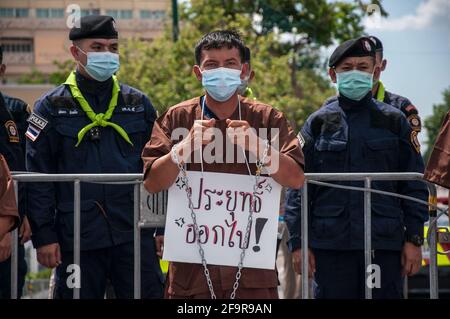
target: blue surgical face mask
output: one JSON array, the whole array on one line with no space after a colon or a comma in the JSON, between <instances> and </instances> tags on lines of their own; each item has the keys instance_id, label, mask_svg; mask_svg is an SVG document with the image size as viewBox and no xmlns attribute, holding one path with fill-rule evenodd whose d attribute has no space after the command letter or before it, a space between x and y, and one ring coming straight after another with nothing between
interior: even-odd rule
<instances>
[{"instance_id":1,"label":"blue surgical face mask","mask_svg":"<svg viewBox=\"0 0 450 319\"><path fill-rule=\"evenodd\" d=\"M361 71L355 70L337 73L336 72L337 84L337 88L340 93L341 94L350 99L357 101L361 100L368 92L372 90L373 82L373 74Z\"/></svg>"},{"instance_id":2,"label":"blue surgical face mask","mask_svg":"<svg viewBox=\"0 0 450 319\"><path fill-rule=\"evenodd\" d=\"M110 78L113 74L117 72L120 66L119 55L115 53L107 52L85 52L79 48L77 48L87 56L87 63L85 66L79 63L89 75L93 78L98 81L103 82Z\"/></svg>"},{"instance_id":3,"label":"blue surgical face mask","mask_svg":"<svg viewBox=\"0 0 450 319\"><path fill-rule=\"evenodd\" d=\"M211 97L215 100L219 102L224 102L231 98L235 93L237 89L242 83L240 78L241 70L237 69L233 69L221 67L216 69L206 70L202 71L202 84L205 89Z\"/></svg>"}]
</instances>

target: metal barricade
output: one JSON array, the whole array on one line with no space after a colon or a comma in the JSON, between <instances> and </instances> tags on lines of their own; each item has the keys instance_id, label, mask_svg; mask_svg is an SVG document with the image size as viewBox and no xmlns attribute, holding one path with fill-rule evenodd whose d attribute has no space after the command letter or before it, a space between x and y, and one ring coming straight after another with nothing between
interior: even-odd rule
<instances>
[{"instance_id":1,"label":"metal barricade","mask_svg":"<svg viewBox=\"0 0 450 319\"><path fill-rule=\"evenodd\" d=\"M156 194L149 194L145 192L142 183L143 174L58 174L12 173L17 198L17 182L74 182L74 263L80 266L80 196L81 192L80 183L125 184L134 184L134 298L139 299L141 295L141 254L140 247L141 241L140 230L144 228L164 226L168 199L167 191ZM435 185L424 181L420 173L330 173L324 174L310 173L305 175L305 183L303 187L301 211L302 233L301 243L302 251L302 273L308 275L308 183L353 190L364 191L364 235L365 261L366 271L371 262L371 193L378 193L391 196L395 196L425 204L420 200L402 195L371 189L371 181L410 180L419 180L427 183L430 195L429 213L430 217L430 225L436 222L437 214L436 206L431 204L436 197L436 189ZM432 231L429 237L430 253L430 299L438 298L437 251L436 232ZM13 299L17 298L17 275L18 253L17 249L18 231L14 230L12 243L13 247L11 259L11 295ZM326 183L328 181L364 181L365 188L353 187ZM309 283L308 276L302 276L302 295L305 299L309 298ZM73 288L73 299L80 299L80 288ZM370 299L372 295L371 288L366 285L365 297ZM141 202L142 193L148 196Z\"/></svg>"},{"instance_id":2,"label":"metal barricade","mask_svg":"<svg viewBox=\"0 0 450 319\"><path fill-rule=\"evenodd\" d=\"M390 196L394 196L428 205L429 209L430 225L436 224L437 212L436 206L431 204L435 202L436 194L436 185L423 180L423 175L419 173L315 173L305 174L305 183L303 187L302 197L301 214L302 234L301 232L302 262L302 274L307 274L302 277L302 295L304 299L309 299L308 256L308 183L350 190L364 191L364 257L365 261L366 281L369 275L367 271L368 267L372 264L371 247L371 193L376 193ZM429 192L429 202L423 202L418 199L403 195L372 189L371 184L372 181L393 181L396 180L414 180L421 181L427 184ZM430 299L438 299L437 247L436 232L432 231L429 236L430 256L430 263L429 267L430 275ZM325 183L326 181L330 182L353 181L364 181L364 188ZM366 299L372 299L372 289L369 285L365 284L365 295ZM429 231L434 228L430 227Z\"/></svg>"},{"instance_id":3,"label":"metal barricade","mask_svg":"<svg viewBox=\"0 0 450 319\"><path fill-rule=\"evenodd\" d=\"M140 227L139 223L140 215L140 186L142 182L142 174L44 174L32 173L26 174L20 173L16 175L13 171L12 176L15 182L16 192L17 194L17 182L74 182L74 263L80 266L80 217L81 213L80 208L80 196L81 192L80 185L81 182L94 183L104 183L134 184L134 277L134 298L140 298ZM11 274L11 298L17 298L17 249L12 251ZM80 288L73 288L73 299L80 299ZM17 248L17 234L16 241L12 244Z\"/></svg>"},{"instance_id":4,"label":"metal barricade","mask_svg":"<svg viewBox=\"0 0 450 319\"><path fill-rule=\"evenodd\" d=\"M11 240L11 276L10 280L11 284L11 299L17 299L18 297L18 283L17 279L18 275L18 235L19 231L17 227L12 233ZM18 202L18 182L14 180L14 184L15 196L16 202Z\"/></svg>"}]
</instances>

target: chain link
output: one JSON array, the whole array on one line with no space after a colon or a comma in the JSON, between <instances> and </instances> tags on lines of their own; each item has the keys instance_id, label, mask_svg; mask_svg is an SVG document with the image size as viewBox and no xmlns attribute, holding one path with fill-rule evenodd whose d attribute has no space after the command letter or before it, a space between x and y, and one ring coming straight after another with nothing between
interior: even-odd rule
<instances>
[{"instance_id":1,"label":"chain link","mask_svg":"<svg viewBox=\"0 0 450 319\"><path fill-rule=\"evenodd\" d=\"M175 144L172 148L171 153L171 157L180 170L181 172L181 179L185 186L186 193L191 216L194 226L194 230L197 240L198 249L202 264L204 269L204 273L210 293L212 299L216 299L213 285L210 274L204 254L204 250L200 242L199 229L197 222L196 215L193 208L194 206L192 200L192 191L190 188L185 164L180 162L178 155L178 144ZM249 244L249 237L253 220L254 207L262 168L264 167L270 145L268 140L266 140L262 158L255 163L257 167L255 177L255 183L253 187L252 199L250 203L250 210L247 223L244 240L244 244L240 254L240 259L239 261L232 292L229 299L235 299L240 280L242 273L243 266L246 250Z\"/></svg>"},{"instance_id":2,"label":"chain link","mask_svg":"<svg viewBox=\"0 0 450 319\"><path fill-rule=\"evenodd\" d=\"M253 187L252 202L251 200L250 209L246 229L244 240L244 244L240 256L240 260L238 264L238 269L236 274L235 281L233 286L233 290L230 296L230 299L235 299L236 293L239 286L239 283L242 273L243 264L245 256L246 250L249 244L249 237L253 220L253 216L256 194L258 189L259 181L262 169L265 164L266 159L268 155L268 152L270 145L268 140L266 140L263 155L261 160L257 160L256 165L257 167L255 177L255 183Z\"/></svg>"}]
</instances>

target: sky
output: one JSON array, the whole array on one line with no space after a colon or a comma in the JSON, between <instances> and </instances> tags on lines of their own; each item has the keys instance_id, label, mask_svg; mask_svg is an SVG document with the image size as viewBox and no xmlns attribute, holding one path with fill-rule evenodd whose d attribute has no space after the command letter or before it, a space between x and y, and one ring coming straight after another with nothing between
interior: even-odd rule
<instances>
[{"instance_id":1,"label":"sky","mask_svg":"<svg viewBox=\"0 0 450 319\"><path fill-rule=\"evenodd\" d=\"M450 86L450 0L383 0L382 5L389 14L388 18L379 19L374 17L366 18L364 22L367 33L378 37L383 42L384 50L384 55L388 62L387 68L382 74L382 80L388 90L409 98L418 109L422 119L432 115L432 105L443 102L442 92ZM421 142L426 141L426 136L422 133L420 137Z\"/></svg>"}]
</instances>

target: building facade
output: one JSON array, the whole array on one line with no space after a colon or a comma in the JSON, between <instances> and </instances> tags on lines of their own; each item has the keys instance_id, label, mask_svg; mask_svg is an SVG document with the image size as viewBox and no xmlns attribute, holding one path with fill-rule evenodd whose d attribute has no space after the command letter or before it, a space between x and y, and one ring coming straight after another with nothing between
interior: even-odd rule
<instances>
[{"instance_id":1,"label":"building facade","mask_svg":"<svg viewBox=\"0 0 450 319\"><path fill-rule=\"evenodd\" d=\"M68 36L70 21L73 21L74 9L79 9L81 16L92 14L112 15L116 20L117 26L121 38L137 38L145 40L150 40L161 34L170 6L171 0L36 0L0 0L0 43L3 47L4 53L4 62L7 66L7 72L6 83L14 83L20 76L35 70L48 74L56 70L55 61L62 62L70 58L68 49L70 45Z\"/></svg>"}]
</instances>

